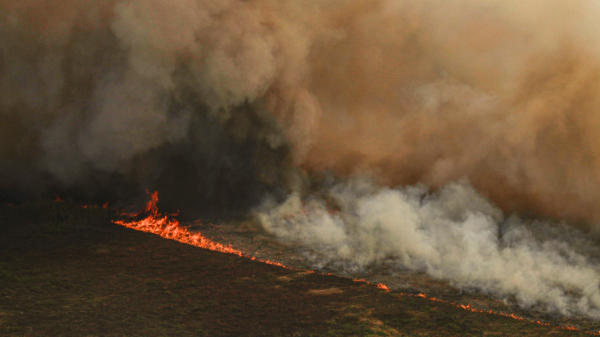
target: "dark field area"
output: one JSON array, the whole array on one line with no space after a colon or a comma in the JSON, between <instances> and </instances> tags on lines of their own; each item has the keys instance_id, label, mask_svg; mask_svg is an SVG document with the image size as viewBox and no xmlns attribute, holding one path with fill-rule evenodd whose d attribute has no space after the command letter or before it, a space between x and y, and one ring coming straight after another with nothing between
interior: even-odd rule
<instances>
[{"instance_id":1,"label":"dark field area","mask_svg":"<svg viewBox=\"0 0 600 337\"><path fill-rule=\"evenodd\" d=\"M42 202L13 206L0 203L0 335L5 336L506 336L587 335L582 332L572 332L489 314L475 313L447 304L380 290L375 286L343 278L289 270L232 255L217 253L121 227L110 222L116 211L99 208L85 208L69 203Z\"/></svg>"}]
</instances>

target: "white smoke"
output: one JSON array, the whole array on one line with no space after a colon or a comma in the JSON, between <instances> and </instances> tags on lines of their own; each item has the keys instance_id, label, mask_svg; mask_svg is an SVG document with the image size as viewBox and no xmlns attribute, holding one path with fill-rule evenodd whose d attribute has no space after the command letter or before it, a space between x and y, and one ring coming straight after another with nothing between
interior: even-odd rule
<instances>
[{"instance_id":1,"label":"white smoke","mask_svg":"<svg viewBox=\"0 0 600 337\"><path fill-rule=\"evenodd\" d=\"M581 314L595 319L600 318L600 266L586 257L593 250L591 241L581 232L562 226L539 222L526 222L515 216L506 218L501 211L476 192L467 182L451 183L432 195L424 186L397 188L379 188L369 182L356 179L348 183L336 185L328 190L326 197L302 199L297 195L292 195L283 203L274 207L271 203L257 215L264 228L285 242L300 245L316 269L327 267L340 269L349 274L384 261L414 270L421 270L436 278L446 280L460 289L476 290L504 298L513 297L523 307L540 305L550 311L565 314Z\"/></svg>"}]
</instances>

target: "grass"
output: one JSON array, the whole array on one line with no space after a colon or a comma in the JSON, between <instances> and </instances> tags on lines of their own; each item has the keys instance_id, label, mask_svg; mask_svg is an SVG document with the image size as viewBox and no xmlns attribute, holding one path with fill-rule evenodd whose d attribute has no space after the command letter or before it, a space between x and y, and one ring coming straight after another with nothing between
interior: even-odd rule
<instances>
[{"instance_id":1,"label":"grass","mask_svg":"<svg viewBox=\"0 0 600 337\"><path fill-rule=\"evenodd\" d=\"M578 336L584 333L564 331L494 315L469 312L450 305L378 290L375 286L342 278L288 270L231 255L216 253L127 229L111 223L114 212L100 208L84 208L68 203L40 202L15 206L0 204L0 335L5 336L537 336L552 334Z\"/></svg>"}]
</instances>

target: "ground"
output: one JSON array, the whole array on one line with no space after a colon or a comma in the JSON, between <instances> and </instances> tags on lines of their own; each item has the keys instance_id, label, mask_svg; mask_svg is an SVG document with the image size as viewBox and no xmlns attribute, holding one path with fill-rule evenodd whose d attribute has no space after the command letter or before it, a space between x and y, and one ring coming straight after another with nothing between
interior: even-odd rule
<instances>
[{"instance_id":1,"label":"ground","mask_svg":"<svg viewBox=\"0 0 600 337\"><path fill-rule=\"evenodd\" d=\"M490 314L473 312L448 304L379 289L374 285L339 277L286 269L229 254L218 253L124 228L110 222L115 216L115 210L53 202L38 202L19 205L0 204L0 335L5 336L507 336L586 335L582 332L573 332Z\"/></svg>"}]
</instances>

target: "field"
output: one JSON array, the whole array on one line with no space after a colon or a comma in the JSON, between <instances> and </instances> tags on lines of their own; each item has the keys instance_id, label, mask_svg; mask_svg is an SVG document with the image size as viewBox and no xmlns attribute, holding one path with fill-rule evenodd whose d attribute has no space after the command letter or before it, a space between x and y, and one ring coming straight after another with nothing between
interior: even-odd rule
<instances>
[{"instance_id":1,"label":"field","mask_svg":"<svg viewBox=\"0 0 600 337\"><path fill-rule=\"evenodd\" d=\"M18 205L0 204L0 335L5 336L505 336L588 335L582 332L564 330L492 314L471 312L452 305L379 289L374 285L339 277L286 269L233 255L214 252L124 228L111 222L115 215L115 210L48 201Z\"/></svg>"}]
</instances>

